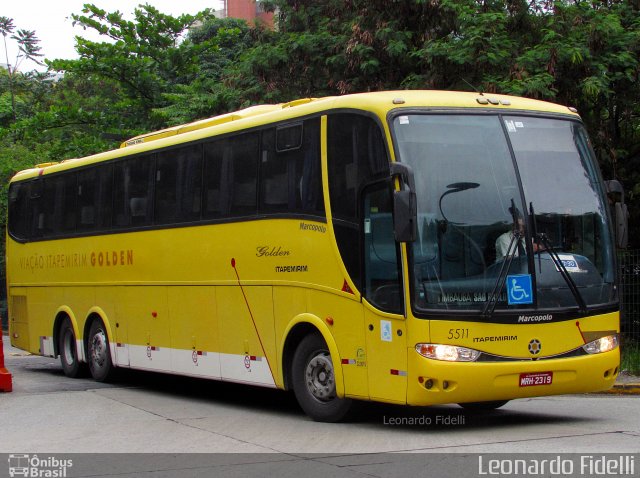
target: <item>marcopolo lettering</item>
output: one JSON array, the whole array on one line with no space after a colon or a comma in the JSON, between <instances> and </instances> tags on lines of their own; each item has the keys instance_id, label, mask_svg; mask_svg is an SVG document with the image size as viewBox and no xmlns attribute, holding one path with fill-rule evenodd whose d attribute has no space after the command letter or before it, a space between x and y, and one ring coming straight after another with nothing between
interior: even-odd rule
<instances>
[{"instance_id":1,"label":"marcopolo lettering","mask_svg":"<svg viewBox=\"0 0 640 478\"><path fill-rule=\"evenodd\" d=\"M529 316L525 315L521 315L517 318L519 323L538 322L550 321L554 319L552 314L545 314L543 315L535 315Z\"/></svg>"},{"instance_id":2,"label":"marcopolo lettering","mask_svg":"<svg viewBox=\"0 0 640 478\"><path fill-rule=\"evenodd\" d=\"M305 230L318 232L323 233L327 232L326 231L326 226L317 224L311 224L303 222L301 222L300 225L300 230Z\"/></svg>"}]
</instances>

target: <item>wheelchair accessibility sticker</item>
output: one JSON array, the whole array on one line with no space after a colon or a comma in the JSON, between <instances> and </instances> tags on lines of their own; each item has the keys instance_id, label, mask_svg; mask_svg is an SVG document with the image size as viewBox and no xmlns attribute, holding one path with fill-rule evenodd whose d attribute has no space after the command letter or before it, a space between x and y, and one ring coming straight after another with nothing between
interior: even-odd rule
<instances>
[{"instance_id":1,"label":"wheelchair accessibility sticker","mask_svg":"<svg viewBox=\"0 0 640 478\"><path fill-rule=\"evenodd\" d=\"M531 274L523 274L521 275L509 275L507 278L507 285L508 305L533 304L533 295Z\"/></svg>"}]
</instances>

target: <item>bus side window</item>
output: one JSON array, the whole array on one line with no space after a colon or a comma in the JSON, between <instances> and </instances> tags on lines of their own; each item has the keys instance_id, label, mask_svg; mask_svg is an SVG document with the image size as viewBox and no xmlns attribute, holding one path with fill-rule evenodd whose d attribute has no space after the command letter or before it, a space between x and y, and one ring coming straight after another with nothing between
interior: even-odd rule
<instances>
[{"instance_id":1,"label":"bus side window","mask_svg":"<svg viewBox=\"0 0 640 478\"><path fill-rule=\"evenodd\" d=\"M29 234L30 238L39 238L43 237L44 221L45 213L43 209L43 202L44 179L39 178L29 183L29 201L27 210Z\"/></svg>"},{"instance_id":2,"label":"bus side window","mask_svg":"<svg viewBox=\"0 0 640 478\"><path fill-rule=\"evenodd\" d=\"M29 234L27 218L27 208L29 196L29 183L14 183L10 185L9 192L8 221L8 227L11 235L18 239L28 239Z\"/></svg>"},{"instance_id":3,"label":"bus side window","mask_svg":"<svg viewBox=\"0 0 640 478\"><path fill-rule=\"evenodd\" d=\"M322 189L321 165L320 156L320 119L316 118L304 121L304 131L302 147L302 154L298 154L295 183L296 189L296 197L299 202L299 209L304 213L325 216Z\"/></svg>"},{"instance_id":4,"label":"bus side window","mask_svg":"<svg viewBox=\"0 0 640 478\"><path fill-rule=\"evenodd\" d=\"M42 211L38 219L38 227L41 237L49 237L54 235L58 231L62 212L61 208L62 202L59 196L63 192L62 176L52 176L43 178L44 184L44 189L42 199Z\"/></svg>"},{"instance_id":5,"label":"bus side window","mask_svg":"<svg viewBox=\"0 0 640 478\"><path fill-rule=\"evenodd\" d=\"M259 132L251 132L208 142L204 147L204 153L203 210L203 218L208 219L247 216L257 214L257 183L259 144Z\"/></svg>"},{"instance_id":6,"label":"bus side window","mask_svg":"<svg viewBox=\"0 0 640 478\"><path fill-rule=\"evenodd\" d=\"M320 156L320 140L319 117L300 122L285 124L263 131L262 137L260 175L260 213L300 213L325 216L322 194Z\"/></svg>"},{"instance_id":7,"label":"bus side window","mask_svg":"<svg viewBox=\"0 0 640 478\"><path fill-rule=\"evenodd\" d=\"M337 245L346 268L354 284L360 286L362 278L361 261L358 250L354 245L360 242L360 219L357 206L359 201L358 195L364 185L377 178L386 178L389 173L389 164L381 128L373 118L361 115L346 113L328 115L327 141L329 192Z\"/></svg>"},{"instance_id":8,"label":"bus side window","mask_svg":"<svg viewBox=\"0 0 640 478\"><path fill-rule=\"evenodd\" d=\"M73 233L76 229L76 216L77 174L74 172L68 172L62 174L58 179L58 190L56 194L56 201L55 210L57 215L55 229L56 234Z\"/></svg>"},{"instance_id":9,"label":"bus side window","mask_svg":"<svg viewBox=\"0 0 640 478\"><path fill-rule=\"evenodd\" d=\"M202 165L202 149L200 145L182 147L162 152L158 154L156 165L155 185L155 224L161 224L179 223L198 220L200 216Z\"/></svg>"},{"instance_id":10,"label":"bus side window","mask_svg":"<svg viewBox=\"0 0 640 478\"><path fill-rule=\"evenodd\" d=\"M129 159L114 164L114 182L113 223L115 227L138 226L150 224L150 217L151 205L149 200L150 190L152 157L148 155Z\"/></svg>"},{"instance_id":11,"label":"bus side window","mask_svg":"<svg viewBox=\"0 0 640 478\"><path fill-rule=\"evenodd\" d=\"M383 311L400 314L404 312L404 304L402 290L399 243L395 242L392 209L392 186L389 181L382 181L366 188L363 194L364 248L364 294L368 301Z\"/></svg>"},{"instance_id":12,"label":"bus side window","mask_svg":"<svg viewBox=\"0 0 640 478\"><path fill-rule=\"evenodd\" d=\"M258 170L259 140L259 133L252 132L236 136L230 139L232 173L230 175L231 179L230 200L230 216L240 216L255 215L257 212L257 192Z\"/></svg>"},{"instance_id":13,"label":"bus side window","mask_svg":"<svg viewBox=\"0 0 640 478\"><path fill-rule=\"evenodd\" d=\"M91 231L96 229L97 223L97 217L96 204L98 199L99 183L97 177L98 168L78 172L77 209L77 227L78 231Z\"/></svg>"},{"instance_id":14,"label":"bus side window","mask_svg":"<svg viewBox=\"0 0 640 478\"><path fill-rule=\"evenodd\" d=\"M75 232L76 224L76 173L64 173L47 177L32 183L33 191L31 205L32 209L33 227L32 232L34 237L43 238L57 236L62 234ZM41 191L36 194L36 188Z\"/></svg>"},{"instance_id":15,"label":"bus side window","mask_svg":"<svg viewBox=\"0 0 640 478\"><path fill-rule=\"evenodd\" d=\"M260 213L267 213L288 212L288 189L287 162L277 151L275 146L276 128L271 128L262 132L260 175L260 183L261 187L260 198Z\"/></svg>"},{"instance_id":16,"label":"bus side window","mask_svg":"<svg viewBox=\"0 0 640 478\"><path fill-rule=\"evenodd\" d=\"M112 223L113 197L113 164L106 164L98 167L98 190L96 196L95 209L96 207L96 218L97 228L100 230L107 230L111 227Z\"/></svg>"},{"instance_id":17,"label":"bus side window","mask_svg":"<svg viewBox=\"0 0 640 478\"><path fill-rule=\"evenodd\" d=\"M202 216L206 219L211 219L221 217L226 213L226 208L223 209L221 197L221 188L224 181L226 187L228 179L226 175L223 175L223 163L227 164L229 162L224 160L224 153L226 140L215 140L205 143L204 148L204 163L202 205Z\"/></svg>"}]
</instances>

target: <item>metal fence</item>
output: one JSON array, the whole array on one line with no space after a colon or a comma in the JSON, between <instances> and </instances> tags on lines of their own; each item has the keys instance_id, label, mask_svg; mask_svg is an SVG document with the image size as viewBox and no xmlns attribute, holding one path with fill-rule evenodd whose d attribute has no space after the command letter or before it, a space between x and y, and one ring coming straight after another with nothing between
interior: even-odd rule
<instances>
[{"instance_id":1,"label":"metal fence","mask_svg":"<svg viewBox=\"0 0 640 478\"><path fill-rule=\"evenodd\" d=\"M620 253L619 257L620 277L622 292L622 307L621 330L624 340L640 345L640 250L628 250Z\"/></svg>"}]
</instances>

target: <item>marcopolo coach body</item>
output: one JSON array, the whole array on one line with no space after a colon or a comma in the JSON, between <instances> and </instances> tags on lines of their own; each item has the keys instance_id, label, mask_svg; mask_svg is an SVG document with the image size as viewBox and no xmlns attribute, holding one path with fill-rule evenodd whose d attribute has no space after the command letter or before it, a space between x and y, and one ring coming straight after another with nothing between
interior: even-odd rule
<instances>
[{"instance_id":1,"label":"marcopolo coach body","mask_svg":"<svg viewBox=\"0 0 640 478\"><path fill-rule=\"evenodd\" d=\"M7 247L8 288L11 343L30 352L59 357L66 375L78 376L87 365L96 380L108 380L118 366L159 371L293 390L304 411L316 420L333 421L343 418L355 399L415 405L454 403L491 409L515 398L607 389L619 372L619 300L616 282L615 245L624 243L625 209L620 197L606 194L620 191L619 183L602 181L585 128L574 110L554 104L498 95L428 91L396 91L300 100L285 104L263 105L133 138L116 150L18 172L10 184Z\"/></svg>"}]
</instances>

